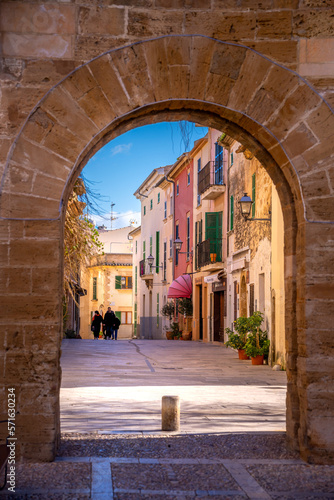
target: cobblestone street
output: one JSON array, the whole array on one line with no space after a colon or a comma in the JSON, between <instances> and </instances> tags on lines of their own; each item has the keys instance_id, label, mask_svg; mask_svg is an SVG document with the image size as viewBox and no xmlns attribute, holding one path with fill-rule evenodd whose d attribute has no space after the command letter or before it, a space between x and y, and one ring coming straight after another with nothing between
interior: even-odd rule
<instances>
[{"instance_id":1,"label":"cobblestone street","mask_svg":"<svg viewBox=\"0 0 334 500\"><path fill-rule=\"evenodd\" d=\"M113 499L117 500L156 499L272 499L278 500L313 499L334 499L334 466L308 465L287 449L285 439L285 373L272 371L268 366L252 367L249 361L239 361L236 354L222 346L180 341L86 341L68 340L63 343L62 367L63 371L61 398L62 439L57 459L53 463L17 465L17 489L14 495L5 490L0 494L0 498L35 499ZM160 411L161 395L171 393L181 395L181 432L169 433L160 431L161 422Z\"/></svg>"}]
</instances>

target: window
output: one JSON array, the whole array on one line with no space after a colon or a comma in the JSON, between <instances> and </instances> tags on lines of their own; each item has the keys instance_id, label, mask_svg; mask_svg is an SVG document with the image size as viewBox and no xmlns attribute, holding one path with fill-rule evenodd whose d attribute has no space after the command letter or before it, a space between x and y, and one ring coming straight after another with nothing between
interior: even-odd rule
<instances>
[{"instance_id":1,"label":"window","mask_svg":"<svg viewBox=\"0 0 334 500\"><path fill-rule=\"evenodd\" d=\"M230 165L232 166L234 161L233 154L233 150L230 155Z\"/></svg>"},{"instance_id":2,"label":"window","mask_svg":"<svg viewBox=\"0 0 334 500\"><path fill-rule=\"evenodd\" d=\"M115 276L115 289L132 289L132 276Z\"/></svg>"},{"instance_id":3,"label":"window","mask_svg":"<svg viewBox=\"0 0 334 500\"><path fill-rule=\"evenodd\" d=\"M177 181L176 186L176 194L178 197L179 193L179 181Z\"/></svg>"},{"instance_id":4,"label":"window","mask_svg":"<svg viewBox=\"0 0 334 500\"><path fill-rule=\"evenodd\" d=\"M154 209L153 208L153 199L151 199L150 202L150 210Z\"/></svg>"},{"instance_id":5,"label":"window","mask_svg":"<svg viewBox=\"0 0 334 500\"><path fill-rule=\"evenodd\" d=\"M187 214L187 231L186 248L186 253L187 251L186 257L187 261L189 260L190 256L190 214Z\"/></svg>"},{"instance_id":6,"label":"window","mask_svg":"<svg viewBox=\"0 0 334 500\"><path fill-rule=\"evenodd\" d=\"M252 316L254 312L254 284L250 284L249 289L249 316Z\"/></svg>"},{"instance_id":7,"label":"window","mask_svg":"<svg viewBox=\"0 0 334 500\"><path fill-rule=\"evenodd\" d=\"M167 263L167 241L164 242L163 259L163 280L166 281Z\"/></svg>"},{"instance_id":8,"label":"window","mask_svg":"<svg viewBox=\"0 0 334 500\"><path fill-rule=\"evenodd\" d=\"M170 214L172 215L174 211L173 208L173 196L171 196L170 199Z\"/></svg>"},{"instance_id":9,"label":"window","mask_svg":"<svg viewBox=\"0 0 334 500\"><path fill-rule=\"evenodd\" d=\"M234 227L234 199L233 194L230 198L230 230L232 231Z\"/></svg>"},{"instance_id":10,"label":"window","mask_svg":"<svg viewBox=\"0 0 334 500\"><path fill-rule=\"evenodd\" d=\"M153 247L153 243L152 236L150 236L150 250L149 254L152 255L153 255L152 251Z\"/></svg>"},{"instance_id":11,"label":"window","mask_svg":"<svg viewBox=\"0 0 334 500\"><path fill-rule=\"evenodd\" d=\"M252 216L254 219L255 215L255 209L256 191L256 175L255 172L252 176L252 202L253 200L252 207Z\"/></svg>"},{"instance_id":12,"label":"window","mask_svg":"<svg viewBox=\"0 0 334 500\"><path fill-rule=\"evenodd\" d=\"M223 147L217 143L215 143L215 184L218 185L224 184L223 183Z\"/></svg>"},{"instance_id":13,"label":"window","mask_svg":"<svg viewBox=\"0 0 334 500\"><path fill-rule=\"evenodd\" d=\"M214 261L220 262L222 257L222 212L207 212L205 215L205 240L209 240L209 249L210 257L211 261L216 262Z\"/></svg>"},{"instance_id":14,"label":"window","mask_svg":"<svg viewBox=\"0 0 334 500\"><path fill-rule=\"evenodd\" d=\"M157 293L157 303L156 316L156 320L157 328L159 328L160 312L159 307L160 309L159 302L159 293Z\"/></svg>"},{"instance_id":15,"label":"window","mask_svg":"<svg viewBox=\"0 0 334 500\"><path fill-rule=\"evenodd\" d=\"M164 218L167 218L167 201L165 201L164 204Z\"/></svg>"},{"instance_id":16,"label":"window","mask_svg":"<svg viewBox=\"0 0 334 500\"><path fill-rule=\"evenodd\" d=\"M187 172L187 184L189 187L190 183L190 169L188 169Z\"/></svg>"},{"instance_id":17,"label":"window","mask_svg":"<svg viewBox=\"0 0 334 500\"><path fill-rule=\"evenodd\" d=\"M171 237L170 240L170 248L169 246L170 250L169 257L172 258L173 256L173 241Z\"/></svg>"},{"instance_id":18,"label":"window","mask_svg":"<svg viewBox=\"0 0 334 500\"><path fill-rule=\"evenodd\" d=\"M135 254L137 254L138 246L138 242L136 239L135 246Z\"/></svg>"},{"instance_id":19,"label":"window","mask_svg":"<svg viewBox=\"0 0 334 500\"><path fill-rule=\"evenodd\" d=\"M97 300L97 277L93 277L93 300Z\"/></svg>"},{"instance_id":20,"label":"window","mask_svg":"<svg viewBox=\"0 0 334 500\"><path fill-rule=\"evenodd\" d=\"M143 241L143 260L147 259L146 258L146 241Z\"/></svg>"},{"instance_id":21,"label":"window","mask_svg":"<svg viewBox=\"0 0 334 500\"><path fill-rule=\"evenodd\" d=\"M158 230L156 233L156 273L158 274L160 269L159 264L160 266L160 233Z\"/></svg>"},{"instance_id":22,"label":"window","mask_svg":"<svg viewBox=\"0 0 334 500\"><path fill-rule=\"evenodd\" d=\"M135 266L135 294L137 294L137 284L138 282L137 277L138 275L137 266Z\"/></svg>"},{"instance_id":23,"label":"window","mask_svg":"<svg viewBox=\"0 0 334 500\"><path fill-rule=\"evenodd\" d=\"M146 213L146 206L144 206L143 209L143 214L145 217Z\"/></svg>"},{"instance_id":24,"label":"window","mask_svg":"<svg viewBox=\"0 0 334 500\"><path fill-rule=\"evenodd\" d=\"M135 303L134 306L134 335L137 336L137 303Z\"/></svg>"},{"instance_id":25,"label":"window","mask_svg":"<svg viewBox=\"0 0 334 500\"><path fill-rule=\"evenodd\" d=\"M159 205L160 201L160 191L157 196L157 202Z\"/></svg>"},{"instance_id":26,"label":"window","mask_svg":"<svg viewBox=\"0 0 334 500\"><path fill-rule=\"evenodd\" d=\"M200 157L197 161L197 172L200 172L201 168L201 159ZM201 196L198 192L197 197L197 206L199 206L201 202Z\"/></svg>"},{"instance_id":27,"label":"window","mask_svg":"<svg viewBox=\"0 0 334 500\"><path fill-rule=\"evenodd\" d=\"M132 312L130 311L116 311L115 314L120 320L122 325L131 324L132 324Z\"/></svg>"},{"instance_id":28,"label":"window","mask_svg":"<svg viewBox=\"0 0 334 500\"><path fill-rule=\"evenodd\" d=\"M178 239L179 237L179 222L176 222L175 231L175 239ZM176 249L175 254L175 264L177 267L178 263L178 255L179 253Z\"/></svg>"}]
</instances>

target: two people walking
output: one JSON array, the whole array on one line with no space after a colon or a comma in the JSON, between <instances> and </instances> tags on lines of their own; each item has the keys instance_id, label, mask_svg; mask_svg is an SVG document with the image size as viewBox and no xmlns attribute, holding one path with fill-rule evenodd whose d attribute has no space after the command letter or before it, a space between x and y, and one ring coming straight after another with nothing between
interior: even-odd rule
<instances>
[{"instance_id":1,"label":"two people walking","mask_svg":"<svg viewBox=\"0 0 334 500\"><path fill-rule=\"evenodd\" d=\"M120 325L120 321L111 309L109 306L108 309L106 313L105 314L103 322L105 326L106 329L105 338L107 340L113 339L117 340L117 336L119 327Z\"/></svg>"},{"instance_id":2,"label":"two people walking","mask_svg":"<svg viewBox=\"0 0 334 500\"><path fill-rule=\"evenodd\" d=\"M98 339L100 332L101 328L101 324L103 324L105 328L105 339L108 340L113 339L117 340L118 329L120 325L120 321L111 309L109 306L108 309L103 319L99 312L100 311L96 311L92 319L91 329L94 335L94 339Z\"/></svg>"}]
</instances>

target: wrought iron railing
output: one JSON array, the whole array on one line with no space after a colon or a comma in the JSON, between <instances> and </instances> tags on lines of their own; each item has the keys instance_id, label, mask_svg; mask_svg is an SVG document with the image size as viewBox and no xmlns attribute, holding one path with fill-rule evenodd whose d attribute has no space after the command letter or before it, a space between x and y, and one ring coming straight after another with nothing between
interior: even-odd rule
<instances>
[{"instance_id":1,"label":"wrought iron railing","mask_svg":"<svg viewBox=\"0 0 334 500\"><path fill-rule=\"evenodd\" d=\"M140 277L151 274L153 274L153 266L148 263L147 259L144 259L139 262L139 273Z\"/></svg>"},{"instance_id":2,"label":"wrought iron railing","mask_svg":"<svg viewBox=\"0 0 334 500\"><path fill-rule=\"evenodd\" d=\"M213 161L210 161L204 166L202 170L199 171L198 176L198 193L203 194L210 186L217 185L224 185L223 166L223 162L218 163Z\"/></svg>"},{"instance_id":3,"label":"wrought iron railing","mask_svg":"<svg viewBox=\"0 0 334 500\"><path fill-rule=\"evenodd\" d=\"M202 242L197 245L197 261L198 267L202 267L209 264L217 262L222 262L222 239L209 239Z\"/></svg>"}]
</instances>

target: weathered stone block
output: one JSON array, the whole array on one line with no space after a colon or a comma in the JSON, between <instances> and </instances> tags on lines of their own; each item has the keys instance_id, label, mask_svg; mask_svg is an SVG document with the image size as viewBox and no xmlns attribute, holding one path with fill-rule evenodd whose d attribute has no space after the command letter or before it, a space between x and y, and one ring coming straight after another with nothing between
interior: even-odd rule
<instances>
[{"instance_id":1,"label":"weathered stone block","mask_svg":"<svg viewBox=\"0 0 334 500\"><path fill-rule=\"evenodd\" d=\"M59 248L54 243L54 241L25 239L25 240L11 240L9 259L10 257L10 265L13 266L20 265L24 267L33 266L46 268L51 267L49 268L58 267L60 258L59 255ZM22 246L24 246L25 251L22 253Z\"/></svg>"},{"instance_id":2,"label":"weathered stone block","mask_svg":"<svg viewBox=\"0 0 334 500\"><path fill-rule=\"evenodd\" d=\"M0 286L3 291L11 292L17 288L19 293L26 294L31 293L31 269L26 269L11 267L1 269L0 274Z\"/></svg>"},{"instance_id":3,"label":"weathered stone block","mask_svg":"<svg viewBox=\"0 0 334 500\"><path fill-rule=\"evenodd\" d=\"M256 39L263 39L267 38L272 39L290 39L292 32L292 11L278 11L264 12L258 11L257 14L256 24L257 26Z\"/></svg>"},{"instance_id":4,"label":"weathered stone block","mask_svg":"<svg viewBox=\"0 0 334 500\"><path fill-rule=\"evenodd\" d=\"M62 179L58 179L50 176L46 176L40 173L36 175L35 174L33 184L33 188L32 188L34 196L39 196L50 199L57 200L60 205L61 201L64 187L64 182Z\"/></svg>"},{"instance_id":5,"label":"weathered stone block","mask_svg":"<svg viewBox=\"0 0 334 500\"><path fill-rule=\"evenodd\" d=\"M76 135L62 125L56 124L52 129L52 133L49 133L46 137L43 142L43 146L65 159L65 164L69 161L74 163L80 154L82 150L86 147L87 143L84 139L77 135ZM52 167L54 156L50 156L50 160L52 157L51 165ZM75 130L75 124L74 126L74 132Z\"/></svg>"},{"instance_id":6,"label":"weathered stone block","mask_svg":"<svg viewBox=\"0 0 334 500\"><path fill-rule=\"evenodd\" d=\"M169 99L172 94L169 84L169 66L167 60L166 44L165 39L161 38L147 43L145 47L146 58L149 76L154 90L155 100L157 101Z\"/></svg>"},{"instance_id":7,"label":"weathered stone block","mask_svg":"<svg viewBox=\"0 0 334 500\"><path fill-rule=\"evenodd\" d=\"M285 101L283 105L275 115L268 121L267 126L279 139L283 139L288 131L295 126L296 122L302 121L305 111L306 105L309 111L310 110L320 105L321 101L320 97L311 90L310 87L305 84L301 83L289 97Z\"/></svg>"},{"instance_id":8,"label":"weathered stone block","mask_svg":"<svg viewBox=\"0 0 334 500\"><path fill-rule=\"evenodd\" d=\"M292 69L296 69L298 53L298 42L293 40L267 40L265 41L261 41L249 42L245 41L244 44L253 49L259 53L268 57L272 60L279 63L283 64L287 67Z\"/></svg>"},{"instance_id":9,"label":"weathered stone block","mask_svg":"<svg viewBox=\"0 0 334 500\"><path fill-rule=\"evenodd\" d=\"M61 222L59 221L49 222L51 221L29 221L24 224L25 238L34 238L52 240L56 240L57 242L61 241L62 230L61 227Z\"/></svg>"},{"instance_id":10,"label":"weathered stone block","mask_svg":"<svg viewBox=\"0 0 334 500\"><path fill-rule=\"evenodd\" d=\"M329 186L328 179L325 171L320 171L313 174L306 176L301 177L302 192L305 198L313 197L318 196L329 195L331 191Z\"/></svg>"},{"instance_id":11,"label":"weathered stone block","mask_svg":"<svg viewBox=\"0 0 334 500\"><path fill-rule=\"evenodd\" d=\"M36 323L38 325L43 324L54 323L59 320L59 297L52 297L52 298L41 295L21 296L18 308L18 296L13 294L1 295L1 296L2 303L7 317L13 316L16 320L16 324ZM21 380L21 381L25 381L24 375ZM15 369L18 370L18 366L17 363ZM14 362L13 367L15 366Z\"/></svg>"},{"instance_id":12,"label":"weathered stone block","mask_svg":"<svg viewBox=\"0 0 334 500\"><path fill-rule=\"evenodd\" d=\"M117 114L124 114L130 110L130 106L127 95L125 94L124 89L121 84L110 61L109 55L105 55L89 63L89 67L98 83L102 89L111 105Z\"/></svg>"},{"instance_id":13,"label":"weathered stone block","mask_svg":"<svg viewBox=\"0 0 334 500\"><path fill-rule=\"evenodd\" d=\"M192 37L192 45L190 65L189 97L193 99L198 98L202 100L204 99L206 82L204 80L202 76L204 67L206 74L210 67L214 50L214 42L200 37Z\"/></svg>"},{"instance_id":14,"label":"weathered stone block","mask_svg":"<svg viewBox=\"0 0 334 500\"><path fill-rule=\"evenodd\" d=\"M246 108L254 92L264 79L270 68L270 63L265 59L259 56L251 51L247 51L246 56L242 64L239 74L232 91L229 102L230 107L237 110L242 110Z\"/></svg>"},{"instance_id":15,"label":"weathered stone block","mask_svg":"<svg viewBox=\"0 0 334 500\"><path fill-rule=\"evenodd\" d=\"M172 34L177 34L182 33L183 17L183 13L178 11L172 11L174 12L166 11L150 10L149 12L131 9L128 14L128 35L142 38Z\"/></svg>"},{"instance_id":16,"label":"weathered stone block","mask_svg":"<svg viewBox=\"0 0 334 500\"><path fill-rule=\"evenodd\" d=\"M56 121L49 116L41 108L37 108L37 110L30 116L29 120L26 125L23 132L25 137L37 143L42 141L51 130Z\"/></svg>"},{"instance_id":17,"label":"weathered stone block","mask_svg":"<svg viewBox=\"0 0 334 500\"><path fill-rule=\"evenodd\" d=\"M319 107L310 114L306 121L311 130L313 134L319 138L324 139L329 138L333 141L334 129L334 116L333 112L326 103L322 101Z\"/></svg>"},{"instance_id":18,"label":"weathered stone block","mask_svg":"<svg viewBox=\"0 0 334 500\"><path fill-rule=\"evenodd\" d=\"M124 46L129 42L128 38L124 37L119 37L115 38L111 35L106 35L102 36L96 35L90 34L92 35L77 35L75 42L75 57L81 60L88 61L95 57L99 56L104 53L117 48Z\"/></svg>"},{"instance_id":19,"label":"weathered stone block","mask_svg":"<svg viewBox=\"0 0 334 500\"><path fill-rule=\"evenodd\" d=\"M330 8L309 10L311 9L297 9L294 13L292 22L293 30L293 36L297 36L303 38L319 37L324 38L329 36L333 36L334 32L333 20L334 10L332 4Z\"/></svg>"},{"instance_id":20,"label":"weathered stone block","mask_svg":"<svg viewBox=\"0 0 334 500\"><path fill-rule=\"evenodd\" d=\"M304 123L302 123L288 134L284 140L283 145L285 149L291 158L298 156L306 151L313 146L318 143L318 140L310 130Z\"/></svg>"},{"instance_id":21,"label":"weathered stone block","mask_svg":"<svg viewBox=\"0 0 334 500\"><path fill-rule=\"evenodd\" d=\"M80 7L79 12L79 26L78 30L80 34L111 34L115 36L124 34L125 28L125 9L109 7L105 8L93 5L88 7Z\"/></svg>"},{"instance_id":22,"label":"weathered stone block","mask_svg":"<svg viewBox=\"0 0 334 500\"><path fill-rule=\"evenodd\" d=\"M140 44L131 48L126 48L121 51L115 51L110 54L111 61L122 80L124 86L129 96L131 96L131 101L132 107L149 103L150 102L154 102L154 95L152 91L150 79L149 78L145 55L142 45Z\"/></svg>"},{"instance_id":23,"label":"weathered stone block","mask_svg":"<svg viewBox=\"0 0 334 500\"><path fill-rule=\"evenodd\" d=\"M75 134L88 142L98 130L96 126L87 118L89 118L72 98L59 87L53 90L42 103L41 108L56 119L58 123L67 128Z\"/></svg>"},{"instance_id":24,"label":"weathered stone block","mask_svg":"<svg viewBox=\"0 0 334 500\"><path fill-rule=\"evenodd\" d=\"M208 16L207 12L193 12L185 13L185 33L191 34L198 33L226 41L235 41L254 40L256 31L256 17L254 12L228 13L214 12L214 17Z\"/></svg>"},{"instance_id":25,"label":"weathered stone block","mask_svg":"<svg viewBox=\"0 0 334 500\"><path fill-rule=\"evenodd\" d=\"M21 83L27 86L32 86L37 85L47 89L51 88L51 86L56 84L68 74L75 69L76 65L75 60L36 60L26 61L24 67L22 74Z\"/></svg>"},{"instance_id":26,"label":"weathered stone block","mask_svg":"<svg viewBox=\"0 0 334 500\"><path fill-rule=\"evenodd\" d=\"M68 178L71 163L64 158L61 158L45 148L41 145L34 144L23 138L21 138L14 150L12 158L16 165L21 165L22 167L31 168L36 172L42 172L45 174L64 180ZM51 139L54 135L54 131L53 134L48 136L45 141L48 145L52 144ZM60 144L58 148L59 149L67 151L69 146Z\"/></svg>"},{"instance_id":27,"label":"weathered stone block","mask_svg":"<svg viewBox=\"0 0 334 500\"><path fill-rule=\"evenodd\" d=\"M265 123L279 106L294 86L298 84L298 78L292 73L287 73L286 70L280 67L273 65L261 86L257 91L247 108L247 114L261 123Z\"/></svg>"},{"instance_id":28,"label":"weathered stone block","mask_svg":"<svg viewBox=\"0 0 334 500\"><path fill-rule=\"evenodd\" d=\"M72 35L42 35L26 34L4 33L3 38L3 54L6 56L20 57L27 58L34 57L41 58L46 57L51 58L72 59L74 54Z\"/></svg>"},{"instance_id":29,"label":"weathered stone block","mask_svg":"<svg viewBox=\"0 0 334 500\"><path fill-rule=\"evenodd\" d=\"M17 33L39 33L50 34L54 33L63 34L75 34L75 22L76 10L75 5L68 5L60 3L55 5L48 3L44 5L20 1L18 2L4 2L1 7L0 26L1 31L11 31Z\"/></svg>"}]
</instances>

